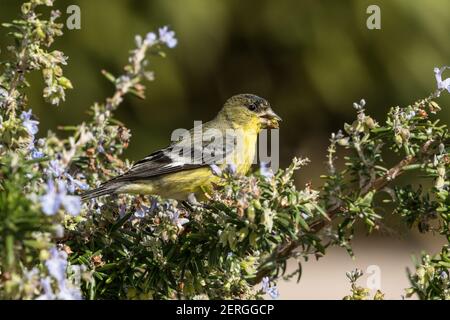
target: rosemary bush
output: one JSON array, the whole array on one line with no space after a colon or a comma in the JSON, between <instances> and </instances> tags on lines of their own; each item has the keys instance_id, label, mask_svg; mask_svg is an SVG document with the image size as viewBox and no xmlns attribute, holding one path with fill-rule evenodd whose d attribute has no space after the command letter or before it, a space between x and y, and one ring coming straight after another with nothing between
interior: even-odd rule
<instances>
[{"instance_id":1,"label":"rosemary bush","mask_svg":"<svg viewBox=\"0 0 450 320\"><path fill-rule=\"evenodd\" d=\"M308 159L294 159L289 167L274 173L263 167L246 176L239 176L230 170L220 173L226 184L208 195L208 201L186 205L168 199L126 196L96 199L82 205L78 193L126 170L131 163L121 157L130 140L130 130L114 118L114 113L127 93L144 99L145 87L142 82L155 78L147 64L149 57L164 56L163 49L176 47L175 33L166 27L136 38L136 48L132 50L123 75L116 76L104 71L105 77L114 84L115 92L104 101L95 103L90 107L91 120L74 127L62 128L70 134L64 139L51 131L45 138L35 139L39 123L34 117L26 96L27 76L30 72L42 71L44 83L43 96L49 104L56 105L65 100L65 91L72 89L72 83L62 73L68 58L60 51L51 48L55 38L62 35L62 24L58 23L59 12L47 10L55 0L32 0L21 5L21 18L2 25L9 30L15 44L7 47L10 59L0 63L0 299L216 299L278 297L276 282L280 277L301 277L301 262L312 256L320 259L330 246L342 246L350 253L355 224L360 221L371 231L378 229L383 217L381 207L388 205L411 228L418 228L420 232L437 232L450 241L448 128L435 115L441 110L436 101L440 94L450 90L450 79L441 79L445 68L434 69L438 87L431 95L408 106L391 108L382 122L377 122L366 113L364 100L354 104L356 120L331 136L323 187L314 188L309 184L298 190L293 179L295 171L308 164ZM408 276L411 283L406 295L422 299L450 299L450 249L446 244L439 253L423 255ZM367 291L355 284L361 272L348 273L353 293L345 299L366 299ZM425 187L397 182L400 175L408 175L409 182L420 176ZM290 258L298 260L298 270L286 275L286 262ZM335 163L338 157L346 159L342 168ZM383 159L394 156L397 162L389 163ZM382 299L382 293L377 293L375 299Z\"/></svg>"}]
</instances>

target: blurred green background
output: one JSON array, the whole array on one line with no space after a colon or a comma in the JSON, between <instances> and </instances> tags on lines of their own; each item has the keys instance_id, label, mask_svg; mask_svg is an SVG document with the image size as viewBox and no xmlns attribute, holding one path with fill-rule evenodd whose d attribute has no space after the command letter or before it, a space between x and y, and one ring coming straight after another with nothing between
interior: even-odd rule
<instances>
[{"instance_id":1,"label":"blurred green background","mask_svg":"<svg viewBox=\"0 0 450 320\"><path fill-rule=\"evenodd\" d=\"M313 161L312 172L322 170L326 146L330 132L338 130L345 121L351 121L353 116L352 102L366 98L368 112L381 119L389 106L407 104L430 93L436 86L432 67L450 64L450 43L447 38L450 27L450 3L446 0L422 1L415 0L365 1L301 1L293 0L273 1L141 0L137 1L113 0L58 0L55 5L63 12L62 21L67 19L66 7L75 3L81 7L81 30L65 30L65 36L57 41L54 47L62 49L70 59L64 73L74 82L75 90L68 92L67 101L57 108L45 104L41 96L40 74L33 75L32 82L38 84L30 90L31 104L41 122L41 135L60 124L75 124L88 118L86 111L94 101L100 101L114 90L99 72L104 68L118 75L134 42L134 35L145 33L167 24L176 31L179 44L174 50L170 50L166 59L158 58L151 59L151 67L156 72L156 81L148 84L147 100L143 101L129 96L116 114L132 131L133 137L127 155L134 161L155 149L166 145L173 129L192 127L194 119L206 121L213 117L227 98L236 93L251 92L267 98L284 120L280 133L281 165L286 165L294 155L309 156ZM18 15L20 0L0 0L0 21L7 22ZM381 7L381 30L368 30L366 26L367 8L372 3ZM1 45L5 45L10 41L4 28L0 35ZM449 119L450 112L447 108L444 118ZM449 98L445 96L441 100L448 104Z\"/></svg>"},{"instance_id":2,"label":"blurred green background","mask_svg":"<svg viewBox=\"0 0 450 320\"><path fill-rule=\"evenodd\" d=\"M319 184L318 175L324 171L325 154L329 135L354 119L353 102L365 97L368 112L381 122L389 107L408 104L431 93L436 87L433 71L434 66L450 65L450 2L446 0L333 1L297 0L270 1L266 0L229 1L185 0L113 0L58 0L55 6L63 12L62 21L67 20L66 7L75 3L81 7L81 30L65 30L65 35L53 45L70 57L65 73L76 88L68 93L67 101L57 108L47 105L41 97L42 86L39 74L32 75L33 88L29 89L30 104L41 121L40 136L60 125L76 124L90 117L85 113L94 101L101 101L113 92L113 87L99 72L105 68L117 76L128 58L128 52L134 45L134 34L144 34L166 24L176 31L179 44L174 50L168 50L167 58L153 58L150 67L155 71L156 81L148 84L147 100L128 97L120 107L116 116L132 130L133 137L126 156L134 161L167 144L174 128L191 128L194 120L208 120L214 116L227 98L236 93L255 93L269 100L278 114L284 119L280 132L281 167L287 165L293 156L308 156L313 163L299 173L299 184L312 178L315 185ZM348 286L343 273L355 266L362 268L373 263L380 264L387 280L387 297L399 297L407 283L403 268L410 260L409 254L423 249L438 250L439 242L414 234L399 242L397 237L381 240L376 237L358 239L355 253L364 259L352 262L343 250L332 252L323 269L311 261L311 283L298 289L289 285L284 298L314 297L337 298L345 294ZM5 22L18 16L20 0L0 0L0 21ZM371 3L381 7L381 30L368 30L366 26L367 8ZM450 96L444 94L439 101L444 108L441 118L446 124L450 118ZM5 29L0 29L0 42L2 49L10 42ZM344 291L336 293L324 287L333 283L332 287ZM320 278L324 285L317 284Z\"/></svg>"}]
</instances>

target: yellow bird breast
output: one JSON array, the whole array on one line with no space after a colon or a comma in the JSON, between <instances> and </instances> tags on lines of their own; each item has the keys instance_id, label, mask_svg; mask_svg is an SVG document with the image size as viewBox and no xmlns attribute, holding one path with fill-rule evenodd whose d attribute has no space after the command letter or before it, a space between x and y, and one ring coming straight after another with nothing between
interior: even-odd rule
<instances>
[{"instance_id":1,"label":"yellow bird breast","mask_svg":"<svg viewBox=\"0 0 450 320\"><path fill-rule=\"evenodd\" d=\"M157 194L164 198L168 198L180 200L186 200L190 194L194 193L198 200L204 199L204 190L208 191L212 190L213 184L220 185L222 179L215 175L209 166L199 168L186 170L155 177L151 179L143 181L137 181L120 187L116 192L119 193L144 194ZM242 141L242 147L235 150L229 156L223 164L219 165L223 171L231 161L236 167L237 174L246 174L252 165L256 152L257 132L254 130L244 130Z\"/></svg>"},{"instance_id":2,"label":"yellow bird breast","mask_svg":"<svg viewBox=\"0 0 450 320\"><path fill-rule=\"evenodd\" d=\"M209 167L203 167L194 169L186 170L157 177L144 181L138 181L124 186L118 189L118 193L147 194L157 194L164 198L167 198L181 200L186 200L191 193L194 193L196 197L203 198L203 193L202 188L208 189L212 189L212 183L220 183L220 178L214 175Z\"/></svg>"}]
</instances>

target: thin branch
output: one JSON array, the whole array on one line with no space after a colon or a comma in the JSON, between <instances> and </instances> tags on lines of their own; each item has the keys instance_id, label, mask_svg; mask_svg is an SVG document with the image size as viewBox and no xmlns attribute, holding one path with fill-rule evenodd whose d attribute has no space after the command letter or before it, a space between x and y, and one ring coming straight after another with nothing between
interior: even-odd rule
<instances>
[{"instance_id":1,"label":"thin branch","mask_svg":"<svg viewBox=\"0 0 450 320\"><path fill-rule=\"evenodd\" d=\"M407 156L396 165L386 172L386 174L372 182L367 191L361 193L362 197L370 191L380 191L404 172L404 168L419 161L422 157L428 157L433 154L434 148L431 147L434 141L429 139L422 147L419 153L415 156ZM292 256L293 251L298 248L301 242L293 240L279 246L274 252L262 265L266 265L266 263L276 261L284 261ZM339 213L344 212L345 208L340 204L336 204L326 212L330 220L323 219L313 222L310 226L310 233L319 233L325 226L329 224L337 217ZM254 284L259 283L263 277L267 276L271 273L272 269L263 267L263 268L259 270L252 282Z\"/></svg>"}]
</instances>

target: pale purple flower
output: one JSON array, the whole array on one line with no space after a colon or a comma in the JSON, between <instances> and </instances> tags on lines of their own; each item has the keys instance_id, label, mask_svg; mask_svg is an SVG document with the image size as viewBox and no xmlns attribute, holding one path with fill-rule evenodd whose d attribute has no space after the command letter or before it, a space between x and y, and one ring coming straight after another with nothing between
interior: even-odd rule
<instances>
[{"instance_id":1,"label":"pale purple flower","mask_svg":"<svg viewBox=\"0 0 450 320\"><path fill-rule=\"evenodd\" d=\"M49 277L48 277L41 279L40 282L42 288L44 292L45 293L41 295L36 298L36 300L54 300L55 298L55 296L53 290L51 286L51 278Z\"/></svg>"},{"instance_id":2,"label":"pale purple flower","mask_svg":"<svg viewBox=\"0 0 450 320\"><path fill-rule=\"evenodd\" d=\"M236 165L234 163L230 163L229 165L228 163L227 169L230 174L234 175L236 173L237 169Z\"/></svg>"},{"instance_id":3,"label":"pale purple flower","mask_svg":"<svg viewBox=\"0 0 450 320\"><path fill-rule=\"evenodd\" d=\"M25 269L23 274L25 279L28 281L34 280L32 279L36 277L39 275L39 270L35 267L34 267L30 270Z\"/></svg>"},{"instance_id":4,"label":"pale purple flower","mask_svg":"<svg viewBox=\"0 0 450 320\"><path fill-rule=\"evenodd\" d=\"M28 147L28 148L30 152L32 160L33 159L39 159L43 157L44 157L45 154L41 151L40 151L35 147L35 143L34 138L30 143Z\"/></svg>"},{"instance_id":5,"label":"pale purple flower","mask_svg":"<svg viewBox=\"0 0 450 320\"><path fill-rule=\"evenodd\" d=\"M277 299L280 295L277 287L275 286L268 288L267 294L269 294L270 295L272 299Z\"/></svg>"},{"instance_id":6,"label":"pale purple flower","mask_svg":"<svg viewBox=\"0 0 450 320\"><path fill-rule=\"evenodd\" d=\"M76 179L69 174L67 172L65 175L67 179L67 189L70 193L74 193L76 189L85 190L89 189L89 186L85 183L81 181Z\"/></svg>"},{"instance_id":7,"label":"pale purple flower","mask_svg":"<svg viewBox=\"0 0 450 320\"><path fill-rule=\"evenodd\" d=\"M0 88L0 101L5 98L8 97L9 93L8 95L8 91L1 87Z\"/></svg>"},{"instance_id":8,"label":"pale purple flower","mask_svg":"<svg viewBox=\"0 0 450 320\"><path fill-rule=\"evenodd\" d=\"M126 212L126 205L124 204L120 204L119 207L119 217L122 218L125 216Z\"/></svg>"},{"instance_id":9,"label":"pale purple flower","mask_svg":"<svg viewBox=\"0 0 450 320\"><path fill-rule=\"evenodd\" d=\"M65 171L63 167L60 164L58 160L51 160L49 163L48 169L53 176L57 178L61 176L64 172Z\"/></svg>"},{"instance_id":10,"label":"pale purple flower","mask_svg":"<svg viewBox=\"0 0 450 320\"><path fill-rule=\"evenodd\" d=\"M177 44L178 41L177 40L175 37L175 32L170 30L169 30L168 26L163 26L165 27L159 28L159 35L160 41L164 43L170 48L174 48Z\"/></svg>"},{"instance_id":11,"label":"pale purple flower","mask_svg":"<svg viewBox=\"0 0 450 320\"><path fill-rule=\"evenodd\" d=\"M148 214L149 210L149 207L141 204L134 213L135 217L140 218L144 218L147 212Z\"/></svg>"},{"instance_id":12,"label":"pale purple flower","mask_svg":"<svg viewBox=\"0 0 450 320\"><path fill-rule=\"evenodd\" d=\"M447 90L450 94L450 78L448 78L444 80L442 80L442 74L446 69L450 69L450 67L446 66L439 68L434 68L435 77L437 82L437 86L439 90Z\"/></svg>"},{"instance_id":13,"label":"pale purple flower","mask_svg":"<svg viewBox=\"0 0 450 320\"><path fill-rule=\"evenodd\" d=\"M173 224L180 228L182 228L183 225L189 222L189 220L185 218L180 218L179 212L177 211L169 211L168 214L170 218L171 219Z\"/></svg>"},{"instance_id":14,"label":"pale purple flower","mask_svg":"<svg viewBox=\"0 0 450 320\"><path fill-rule=\"evenodd\" d=\"M34 149L31 151L31 155L32 159L38 159L43 158L45 154L42 152L36 149Z\"/></svg>"},{"instance_id":15,"label":"pale purple flower","mask_svg":"<svg viewBox=\"0 0 450 320\"><path fill-rule=\"evenodd\" d=\"M275 286L270 286L270 281L268 277L264 277L262 280L262 291L270 295L272 299L277 299L279 296L280 295L277 287Z\"/></svg>"},{"instance_id":16,"label":"pale purple flower","mask_svg":"<svg viewBox=\"0 0 450 320\"><path fill-rule=\"evenodd\" d=\"M145 216L145 210L141 207L137 209L134 214L136 216L134 217L140 218L144 218Z\"/></svg>"},{"instance_id":17,"label":"pale purple flower","mask_svg":"<svg viewBox=\"0 0 450 320\"><path fill-rule=\"evenodd\" d=\"M103 146L102 142L99 142L97 147L97 151L100 153L105 153L105 150Z\"/></svg>"},{"instance_id":18,"label":"pale purple flower","mask_svg":"<svg viewBox=\"0 0 450 320\"><path fill-rule=\"evenodd\" d=\"M144 40L144 42L147 46L151 46L155 44L157 41L157 35L155 33L151 32L148 32Z\"/></svg>"},{"instance_id":19,"label":"pale purple flower","mask_svg":"<svg viewBox=\"0 0 450 320\"><path fill-rule=\"evenodd\" d=\"M49 180L47 184L47 193L43 196L41 196L40 200L43 212L47 215L52 215L56 214L60 207L62 206L66 209L68 213L74 216L79 214L81 210L81 198L77 196L67 195L67 190L65 185L63 181L58 181L58 191L56 188L53 181Z\"/></svg>"},{"instance_id":20,"label":"pale purple flower","mask_svg":"<svg viewBox=\"0 0 450 320\"><path fill-rule=\"evenodd\" d=\"M405 114L405 118L406 120L410 120L415 117L416 113L412 110L411 111Z\"/></svg>"},{"instance_id":21,"label":"pale purple flower","mask_svg":"<svg viewBox=\"0 0 450 320\"><path fill-rule=\"evenodd\" d=\"M40 199L41 204L43 212L47 215L54 215L58 210L60 206L60 201L57 190L56 189L53 181L49 180L47 184L47 193L43 196Z\"/></svg>"},{"instance_id":22,"label":"pale purple flower","mask_svg":"<svg viewBox=\"0 0 450 320\"><path fill-rule=\"evenodd\" d=\"M222 170L215 164L211 164L210 167L214 175L219 176L223 175L222 174Z\"/></svg>"},{"instance_id":23,"label":"pale purple flower","mask_svg":"<svg viewBox=\"0 0 450 320\"><path fill-rule=\"evenodd\" d=\"M50 258L46 260L45 264L50 275L52 277L57 281L59 291L56 298L63 300L78 300L82 299L81 291L77 288L69 286L67 280L66 276L67 266L68 268L67 254L65 251L61 251L54 247L50 249ZM44 290L44 296L40 296L49 299L54 299L55 297L51 287L51 278L46 278L44 282L40 282Z\"/></svg>"},{"instance_id":24,"label":"pale purple flower","mask_svg":"<svg viewBox=\"0 0 450 320\"><path fill-rule=\"evenodd\" d=\"M45 139L43 138L41 138L37 140L37 144L39 147L43 147L45 143Z\"/></svg>"},{"instance_id":25,"label":"pale purple flower","mask_svg":"<svg viewBox=\"0 0 450 320\"><path fill-rule=\"evenodd\" d=\"M150 212L153 212L158 206L158 200L156 198L152 198L154 199L151 199L151 203Z\"/></svg>"},{"instance_id":26,"label":"pale purple flower","mask_svg":"<svg viewBox=\"0 0 450 320\"><path fill-rule=\"evenodd\" d=\"M53 300L57 299L62 300L81 300L82 296L81 292L78 288L72 287L68 287L65 282L59 289L59 291L57 295L54 294L51 284L52 279L49 277L45 277L47 278L41 279L41 286L44 292L44 293L36 298L36 300Z\"/></svg>"},{"instance_id":27,"label":"pale purple flower","mask_svg":"<svg viewBox=\"0 0 450 320\"><path fill-rule=\"evenodd\" d=\"M55 246L50 249L50 258L46 260L45 264L47 268L50 275L57 280L59 287L64 287L66 279L66 270L68 265L67 258L67 252L58 250Z\"/></svg>"},{"instance_id":28,"label":"pale purple flower","mask_svg":"<svg viewBox=\"0 0 450 320\"><path fill-rule=\"evenodd\" d=\"M30 135L34 136L38 131L38 126L39 122L31 119L32 114L32 110L31 109L27 112L25 111L24 110L20 116L23 122L23 125Z\"/></svg>"},{"instance_id":29,"label":"pale purple flower","mask_svg":"<svg viewBox=\"0 0 450 320\"><path fill-rule=\"evenodd\" d=\"M265 276L267 277L263 277L262 282L262 290L263 292L267 292L268 288L269 290L270 284L269 277Z\"/></svg>"},{"instance_id":30,"label":"pale purple flower","mask_svg":"<svg viewBox=\"0 0 450 320\"><path fill-rule=\"evenodd\" d=\"M79 288L73 287L68 287L65 283L64 286L60 287L60 290L58 294L58 299L63 300L82 300L82 294Z\"/></svg>"},{"instance_id":31,"label":"pale purple flower","mask_svg":"<svg viewBox=\"0 0 450 320\"><path fill-rule=\"evenodd\" d=\"M270 163L264 162L263 161L260 165L260 174L267 180L269 180L273 178L274 174L269 164Z\"/></svg>"},{"instance_id":32,"label":"pale purple flower","mask_svg":"<svg viewBox=\"0 0 450 320\"><path fill-rule=\"evenodd\" d=\"M116 79L116 88L119 89L124 92L127 92L132 85L132 82L130 76L126 75L123 75Z\"/></svg>"},{"instance_id":33,"label":"pale purple flower","mask_svg":"<svg viewBox=\"0 0 450 320\"><path fill-rule=\"evenodd\" d=\"M301 214L302 218L306 220L307 218L308 220L310 216L305 212L302 211Z\"/></svg>"},{"instance_id":34,"label":"pale purple flower","mask_svg":"<svg viewBox=\"0 0 450 320\"><path fill-rule=\"evenodd\" d=\"M79 196L67 195L65 189L62 190L64 191L60 191L60 196L61 202L63 206L70 215L75 216L79 214L81 210L81 199Z\"/></svg>"}]
</instances>

